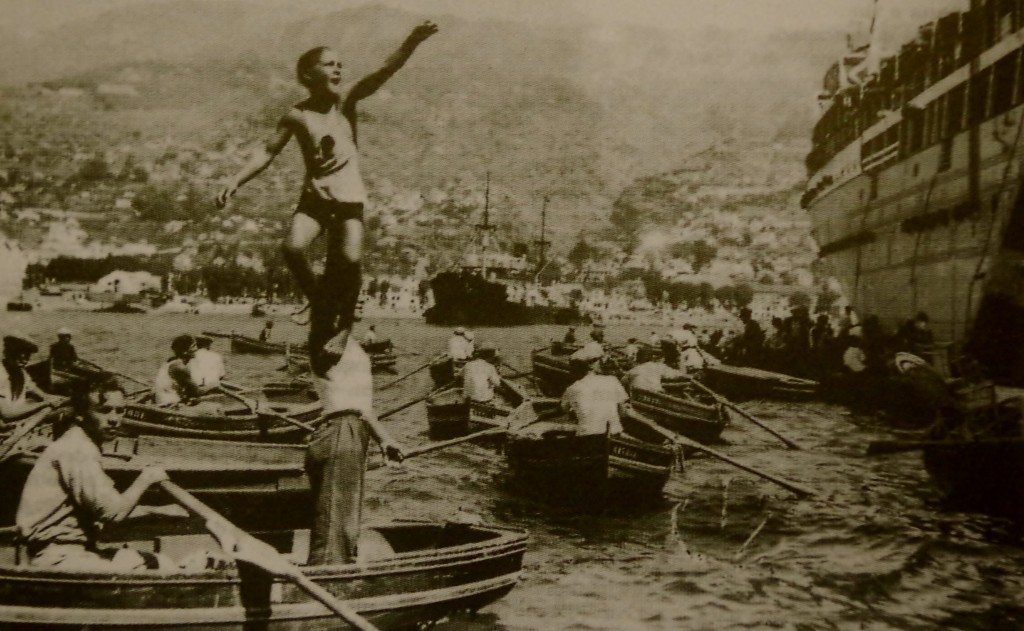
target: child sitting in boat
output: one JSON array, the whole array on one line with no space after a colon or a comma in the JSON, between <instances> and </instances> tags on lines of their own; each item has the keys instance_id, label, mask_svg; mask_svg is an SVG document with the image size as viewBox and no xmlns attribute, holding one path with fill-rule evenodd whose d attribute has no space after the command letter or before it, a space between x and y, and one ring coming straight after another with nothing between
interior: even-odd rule
<instances>
[{"instance_id":1,"label":"child sitting in boat","mask_svg":"<svg viewBox=\"0 0 1024 631\"><path fill-rule=\"evenodd\" d=\"M123 493L118 492L109 476L102 470L100 444L112 437L125 409L124 392L112 377L108 377L82 386L71 396L74 412L66 427L54 429L59 436L40 456L26 480L16 515L16 527L25 547L29 565L72 571L119 572L161 567L155 556L124 548L107 550L98 548L97 535L102 525L147 515L187 517L187 512L179 506L140 506L139 501L145 491L153 485L167 479L164 469L148 466Z\"/></svg>"}]
</instances>

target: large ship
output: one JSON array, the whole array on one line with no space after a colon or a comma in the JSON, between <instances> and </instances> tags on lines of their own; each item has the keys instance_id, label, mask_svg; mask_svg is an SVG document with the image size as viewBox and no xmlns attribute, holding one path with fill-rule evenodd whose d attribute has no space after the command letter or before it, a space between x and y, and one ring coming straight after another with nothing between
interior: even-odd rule
<instances>
[{"instance_id":1,"label":"large ship","mask_svg":"<svg viewBox=\"0 0 1024 631\"><path fill-rule=\"evenodd\" d=\"M434 304L423 313L428 325L509 326L539 324L573 324L583 322L584 318L575 305L555 304L542 287L534 281L535 274L524 258L510 255L496 250L493 233L496 228L489 220L489 175L485 191L485 202L482 222L475 226L476 236L473 245L462 257L458 269L438 273L430 282ZM546 242L544 238L544 226L546 215L546 200L542 212L541 238L538 242L540 249L540 268L544 267Z\"/></svg>"},{"instance_id":2,"label":"large ship","mask_svg":"<svg viewBox=\"0 0 1024 631\"><path fill-rule=\"evenodd\" d=\"M812 150L807 157L809 180L802 204L810 213L822 260L842 284L847 298L862 316L876 314L889 331L921 311L928 315L937 341L949 342L952 352L977 359L993 378L1010 383L1024 383L1024 200L1021 187L1024 119L1024 2L1017 0L971 0L970 10L949 13L918 28L917 36L889 56L880 55L874 44L852 50L826 73L821 101L824 110L814 129Z\"/></svg>"}]
</instances>

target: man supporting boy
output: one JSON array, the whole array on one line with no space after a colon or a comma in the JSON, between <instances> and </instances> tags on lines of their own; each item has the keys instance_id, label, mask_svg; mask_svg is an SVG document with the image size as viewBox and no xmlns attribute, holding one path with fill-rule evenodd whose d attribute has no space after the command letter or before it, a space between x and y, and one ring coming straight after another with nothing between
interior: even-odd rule
<instances>
[{"instance_id":1,"label":"man supporting boy","mask_svg":"<svg viewBox=\"0 0 1024 631\"><path fill-rule=\"evenodd\" d=\"M287 144L293 135L297 138L305 163L306 175L301 197L283 247L285 260L309 303L310 315L309 348L313 354L340 331L347 337L353 323L361 284L360 264L363 228L363 212L367 197L360 172L357 145L357 102L376 92L409 58L420 43L438 31L436 25L428 21L416 27L380 69L359 80L343 97L341 86L342 61L335 50L319 46L304 53L297 62L297 79L309 92L309 97L292 108L281 118L274 137L258 151L218 195L217 203L222 208L239 187L265 169ZM306 250L321 232L327 235L327 251L323 274L318 281L305 255Z\"/></svg>"}]
</instances>

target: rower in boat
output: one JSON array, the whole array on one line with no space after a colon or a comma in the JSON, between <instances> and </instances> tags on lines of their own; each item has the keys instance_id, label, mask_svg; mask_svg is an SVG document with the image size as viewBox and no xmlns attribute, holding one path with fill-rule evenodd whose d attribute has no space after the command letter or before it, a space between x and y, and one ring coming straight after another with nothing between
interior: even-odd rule
<instances>
[{"instance_id":1,"label":"rower in boat","mask_svg":"<svg viewBox=\"0 0 1024 631\"><path fill-rule=\"evenodd\" d=\"M498 358L493 348L479 348L474 351L473 359L466 363L463 369L463 392L466 399L471 403L489 403L495 398L495 388L501 386L502 380L495 366Z\"/></svg>"},{"instance_id":2,"label":"rower in boat","mask_svg":"<svg viewBox=\"0 0 1024 631\"><path fill-rule=\"evenodd\" d=\"M448 355L450 359L456 362L463 362L469 359L472 354L471 339L466 335L470 335L463 326L459 326L454 329L453 334L448 342Z\"/></svg>"},{"instance_id":3,"label":"rower in boat","mask_svg":"<svg viewBox=\"0 0 1024 631\"><path fill-rule=\"evenodd\" d=\"M717 365L721 363L719 360L700 348L698 338L692 330L685 328L681 330L674 331L672 335L679 349L679 368L687 373L692 374L700 371L710 365Z\"/></svg>"},{"instance_id":4,"label":"rower in boat","mask_svg":"<svg viewBox=\"0 0 1024 631\"><path fill-rule=\"evenodd\" d=\"M637 337L631 337L627 339L627 344L621 349L629 364L636 364L640 347Z\"/></svg>"},{"instance_id":5,"label":"rower in boat","mask_svg":"<svg viewBox=\"0 0 1024 631\"><path fill-rule=\"evenodd\" d=\"M323 405L324 421L311 436L306 458L306 469L315 503L315 516L311 532L309 564L352 563L356 557L360 525L366 455L370 437L377 441L384 457L389 461L400 462L404 457L402 451L376 418L372 404L373 383L370 358L355 339L346 331L344 335L338 335L311 357L311 366L317 391Z\"/></svg>"},{"instance_id":6,"label":"rower in boat","mask_svg":"<svg viewBox=\"0 0 1024 631\"><path fill-rule=\"evenodd\" d=\"M194 355L188 362L188 367L193 380L201 389L213 389L219 387L226 373L224 360L221 354L211 349L212 338L204 336L195 337L197 347Z\"/></svg>"},{"instance_id":7,"label":"rower in boat","mask_svg":"<svg viewBox=\"0 0 1024 631\"><path fill-rule=\"evenodd\" d=\"M3 337L3 370L0 370L0 418L7 423L25 418L46 407L54 405L63 398L47 394L37 385L25 369L31 357L39 349L34 343L19 336L10 335Z\"/></svg>"},{"instance_id":8,"label":"rower in boat","mask_svg":"<svg viewBox=\"0 0 1024 631\"><path fill-rule=\"evenodd\" d=\"M369 345L375 343L377 340L377 336L376 332L375 325L370 325L363 339L363 345Z\"/></svg>"},{"instance_id":9,"label":"rower in boat","mask_svg":"<svg viewBox=\"0 0 1024 631\"><path fill-rule=\"evenodd\" d=\"M639 389L654 392L664 392L663 379L669 379L685 377L686 372L671 368L661 361L656 359L652 348L642 347L638 349L636 365L625 374L622 381L628 390Z\"/></svg>"},{"instance_id":10,"label":"rower in boat","mask_svg":"<svg viewBox=\"0 0 1024 631\"><path fill-rule=\"evenodd\" d=\"M61 370L65 370L74 367L78 359L77 351L71 341L72 333L68 328L62 328L57 331L58 341L50 345L49 354L49 358L53 368Z\"/></svg>"},{"instance_id":11,"label":"rower in boat","mask_svg":"<svg viewBox=\"0 0 1024 631\"><path fill-rule=\"evenodd\" d=\"M569 326L563 339L563 344L568 345L575 345L577 340L576 335L576 331L574 326Z\"/></svg>"},{"instance_id":12,"label":"rower in boat","mask_svg":"<svg viewBox=\"0 0 1024 631\"><path fill-rule=\"evenodd\" d=\"M582 376L567 388L561 399L561 408L575 418L577 424L576 431L578 436L606 434L611 435L621 434L623 430L620 418L626 411L628 403L628 395L619 380L614 375L604 375L597 372L602 356L591 351L587 352L586 347L573 355L570 361L571 371Z\"/></svg>"},{"instance_id":13,"label":"rower in boat","mask_svg":"<svg viewBox=\"0 0 1024 631\"><path fill-rule=\"evenodd\" d=\"M157 405L171 405L179 403L192 403L212 388L201 387L194 379L189 368L189 362L193 359L198 348L195 340L191 335L183 334L173 340L171 345L174 355L160 367L154 381L153 393Z\"/></svg>"},{"instance_id":14,"label":"rower in boat","mask_svg":"<svg viewBox=\"0 0 1024 631\"><path fill-rule=\"evenodd\" d=\"M599 360L603 358L605 353L605 335L604 328L596 324L590 333L590 339L578 352L580 357L590 357L596 355Z\"/></svg>"},{"instance_id":15,"label":"rower in boat","mask_svg":"<svg viewBox=\"0 0 1024 631\"><path fill-rule=\"evenodd\" d=\"M272 334L273 328L273 321L268 320L265 324L264 328L260 332L258 337L258 341L266 343L271 341Z\"/></svg>"},{"instance_id":16,"label":"rower in boat","mask_svg":"<svg viewBox=\"0 0 1024 631\"><path fill-rule=\"evenodd\" d=\"M81 385L72 397L74 412L62 427L55 428L56 440L46 448L30 472L23 488L16 516L17 532L24 544L29 566L58 568L63 571L128 572L148 567L157 568L156 557L126 548L100 549L97 544L97 535L102 525L147 515L187 517L187 513L177 505L150 507L138 505L143 493L154 484L167 479L166 471L157 467L145 467L123 494L117 491L112 480L102 469L100 446L104 440L111 439L125 409L124 392L112 377Z\"/></svg>"}]
</instances>

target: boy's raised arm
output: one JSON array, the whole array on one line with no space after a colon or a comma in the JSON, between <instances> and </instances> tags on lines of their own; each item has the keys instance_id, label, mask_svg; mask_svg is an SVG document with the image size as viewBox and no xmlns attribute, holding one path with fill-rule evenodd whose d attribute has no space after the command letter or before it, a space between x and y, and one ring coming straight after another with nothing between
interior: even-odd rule
<instances>
[{"instance_id":1,"label":"boy's raised arm","mask_svg":"<svg viewBox=\"0 0 1024 631\"><path fill-rule=\"evenodd\" d=\"M292 134L291 126L287 124L287 115L279 124L273 137L257 149L236 175L227 182L216 198L216 203L219 208L223 208L239 187L253 178L265 169L288 143Z\"/></svg>"},{"instance_id":2,"label":"boy's raised arm","mask_svg":"<svg viewBox=\"0 0 1024 631\"><path fill-rule=\"evenodd\" d=\"M427 21L414 28L410 34L394 53L389 57L381 68L363 78L353 86L346 99L343 108L353 108L356 102L373 94L400 68L401 68L420 44L438 31L438 27L431 21Z\"/></svg>"}]
</instances>

